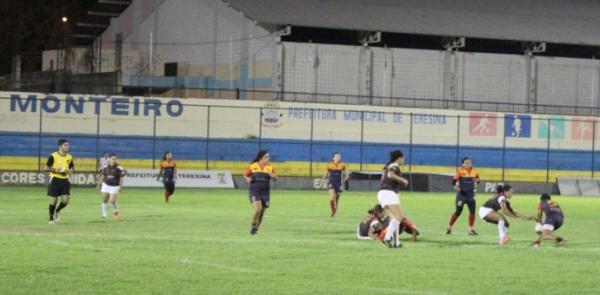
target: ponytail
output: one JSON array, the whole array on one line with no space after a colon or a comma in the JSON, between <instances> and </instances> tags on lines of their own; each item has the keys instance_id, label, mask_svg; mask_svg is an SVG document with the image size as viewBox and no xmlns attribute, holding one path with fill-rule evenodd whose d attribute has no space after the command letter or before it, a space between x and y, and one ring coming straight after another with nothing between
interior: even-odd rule
<instances>
[{"instance_id":1,"label":"ponytail","mask_svg":"<svg viewBox=\"0 0 600 295\"><path fill-rule=\"evenodd\" d=\"M379 204L376 204L373 208L369 209L368 212L371 215L376 215L376 214L384 212L384 211L383 207Z\"/></svg>"},{"instance_id":2,"label":"ponytail","mask_svg":"<svg viewBox=\"0 0 600 295\"><path fill-rule=\"evenodd\" d=\"M395 150L391 152L390 151L390 156L389 161L386 165L386 167L390 165L390 164L394 162L399 158L403 158L404 156L402 151L400 150Z\"/></svg>"}]
</instances>

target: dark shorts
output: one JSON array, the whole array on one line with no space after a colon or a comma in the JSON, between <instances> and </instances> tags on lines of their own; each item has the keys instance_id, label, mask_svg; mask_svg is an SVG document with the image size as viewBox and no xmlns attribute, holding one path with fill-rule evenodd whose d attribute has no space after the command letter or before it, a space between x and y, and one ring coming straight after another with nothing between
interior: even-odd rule
<instances>
[{"instance_id":1,"label":"dark shorts","mask_svg":"<svg viewBox=\"0 0 600 295\"><path fill-rule=\"evenodd\" d=\"M552 225L554 227L554 231L558 230L562 225L563 223L563 217L559 216L549 216L545 218L544 224Z\"/></svg>"},{"instance_id":2,"label":"dark shorts","mask_svg":"<svg viewBox=\"0 0 600 295\"><path fill-rule=\"evenodd\" d=\"M333 189L338 194L342 192L342 187L341 183L328 183L328 186L327 186L329 190Z\"/></svg>"},{"instance_id":3,"label":"dark shorts","mask_svg":"<svg viewBox=\"0 0 600 295\"><path fill-rule=\"evenodd\" d=\"M458 206L458 201L461 201L466 204L467 202L474 201L475 199L474 195L471 195L460 192L456 193L456 198L457 204Z\"/></svg>"},{"instance_id":4,"label":"dark shorts","mask_svg":"<svg viewBox=\"0 0 600 295\"><path fill-rule=\"evenodd\" d=\"M266 193L261 194L257 194L250 192L249 196L249 200L251 204L252 203L259 201L261 202L263 208L268 208L270 204L270 194Z\"/></svg>"},{"instance_id":5,"label":"dark shorts","mask_svg":"<svg viewBox=\"0 0 600 295\"><path fill-rule=\"evenodd\" d=\"M469 206L470 210L472 207L474 211L475 207L475 200L474 196L464 195L466 194L457 193L456 196L456 204L454 204L458 207L461 207L465 205L465 204Z\"/></svg>"},{"instance_id":6,"label":"dark shorts","mask_svg":"<svg viewBox=\"0 0 600 295\"><path fill-rule=\"evenodd\" d=\"M358 228L359 228L358 233L361 237L368 237L369 235L370 224L369 223L361 222Z\"/></svg>"},{"instance_id":7,"label":"dark shorts","mask_svg":"<svg viewBox=\"0 0 600 295\"><path fill-rule=\"evenodd\" d=\"M70 183L68 179L66 179L52 178L48 186L47 193L48 196L53 197L57 197L65 195L70 195Z\"/></svg>"},{"instance_id":8,"label":"dark shorts","mask_svg":"<svg viewBox=\"0 0 600 295\"><path fill-rule=\"evenodd\" d=\"M165 191L172 193L175 191L175 181L171 180L164 180L163 183Z\"/></svg>"}]
</instances>

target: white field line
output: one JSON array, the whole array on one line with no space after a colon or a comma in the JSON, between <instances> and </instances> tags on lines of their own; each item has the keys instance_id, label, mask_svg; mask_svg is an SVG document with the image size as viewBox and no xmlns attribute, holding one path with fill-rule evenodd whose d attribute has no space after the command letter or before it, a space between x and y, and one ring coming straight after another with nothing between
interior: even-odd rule
<instances>
[{"instance_id":1,"label":"white field line","mask_svg":"<svg viewBox=\"0 0 600 295\"><path fill-rule=\"evenodd\" d=\"M362 287L362 286L358 288L365 290L366 291L371 291L371 292L375 291L383 293L398 294L420 295L446 295L449 293L445 292L441 293L440 292L432 291L417 291L399 288L389 288L367 287ZM355 288L357 287L352 287Z\"/></svg>"},{"instance_id":2,"label":"white field line","mask_svg":"<svg viewBox=\"0 0 600 295\"><path fill-rule=\"evenodd\" d=\"M100 247L96 247L90 244L71 243L59 240L50 240L47 242L54 245L63 246L69 246L69 248L79 248L93 250L109 251L110 249L111 248Z\"/></svg>"},{"instance_id":3,"label":"white field line","mask_svg":"<svg viewBox=\"0 0 600 295\"><path fill-rule=\"evenodd\" d=\"M137 241L149 240L158 241L174 241L194 243L200 242L234 244L251 244L262 243L288 245L328 245L335 244L341 246L358 246L357 241L362 244L367 241L356 240L355 235L348 234L348 240L328 240L315 238L295 239L283 239L272 236L262 239L260 237L245 239L219 238L207 238L191 236L164 237L156 236L140 236L105 234L83 233L53 232L46 232L42 233L28 232L19 232L4 230L0 229L0 235L15 236L44 237L74 237L95 238L104 239L109 238L113 239ZM567 245L563 247L554 247L549 244L546 248L551 251L595 252L600 251L600 247L588 248L574 248ZM470 244L466 243L463 247L474 248L492 247L492 245L485 244L479 245ZM411 245L412 243L408 242L409 247L420 247L420 244ZM531 248L524 245L523 249L528 250ZM98 248L96 249L104 250L109 248ZM428 242L423 240L423 244Z\"/></svg>"},{"instance_id":4,"label":"white field line","mask_svg":"<svg viewBox=\"0 0 600 295\"><path fill-rule=\"evenodd\" d=\"M220 269L225 270L232 272L242 272L246 273L253 272L257 272L257 271L249 269L230 266L226 265L222 263L213 263L202 261L195 261L191 259L187 258L185 258L179 261L183 264L196 264Z\"/></svg>"}]
</instances>

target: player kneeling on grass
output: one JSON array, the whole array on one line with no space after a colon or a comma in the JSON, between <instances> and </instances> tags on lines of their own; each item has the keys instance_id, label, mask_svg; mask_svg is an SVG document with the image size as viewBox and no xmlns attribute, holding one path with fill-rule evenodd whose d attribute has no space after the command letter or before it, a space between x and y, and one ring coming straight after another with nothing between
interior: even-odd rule
<instances>
[{"instance_id":1,"label":"player kneeling on grass","mask_svg":"<svg viewBox=\"0 0 600 295\"><path fill-rule=\"evenodd\" d=\"M404 217L397 230L398 235L402 234L404 232L411 235L413 241L417 241L417 236L419 236L420 232L416 226L409 220L405 217ZM382 221L383 229L380 233L378 237L378 240L382 241L384 237L388 230L389 222L390 218L388 217Z\"/></svg>"},{"instance_id":2,"label":"player kneeling on grass","mask_svg":"<svg viewBox=\"0 0 600 295\"><path fill-rule=\"evenodd\" d=\"M389 217L384 217L385 210L378 204L368 211L369 215L360 223L357 229L357 238L361 240L375 240L382 241L387 232L390 219ZM405 217L398 228L398 234L405 232L411 234L413 241L416 241L416 237L420 234L419 230Z\"/></svg>"},{"instance_id":3,"label":"player kneeling on grass","mask_svg":"<svg viewBox=\"0 0 600 295\"><path fill-rule=\"evenodd\" d=\"M530 220L534 219L534 217L529 217L519 214L512 209L510 205L509 199L511 199L513 195L513 188L509 185L498 185L496 188L496 192L493 197L488 200L479 210L479 214L480 218L490 223L497 224L499 235L499 243L504 245L511 241L507 234L510 225L502 213L513 218L522 218Z\"/></svg>"},{"instance_id":4,"label":"player kneeling on grass","mask_svg":"<svg viewBox=\"0 0 600 295\"><path fill-rule=\"evenodd\" d=\"M531 245L538 247L540 246L543 240L553 240L558 245L559 245L566 240L564 238L554 235L553 232L557 230L563 225L564 215L558 203L550 198L549 194L544 194L540 197L540 201L537 206L538 214L536 219L538 223L536 225L536 231L541 236ZM542 219L544 213L546 217L542 225Z\"/></svg>"},{"instance_id":5,"label":"player kneeling on grass","mask_svg":"<svg viewBox=\"0 0 600 295\"><path fill-rule=\"evenodd\" d=\"M413 241L417 241L417 236L421 235L419 230L411 221L406 218L404 218L404 219L401 223L399 229L399 234L403 233L401 232L406 232L406 233L411 235Z\"/></svg>"},{"instance_id":6,"label":"player kneeling on grass","mask_svg":"<svg viewBox=\"0 0 600 295\"><path fill-rule=\"evenodd\" d=\"M126 170L117 163L117 157L115 154L111 154L109 158L109 164L101 172L100 180L96 188L100 188L102 195L102 205L101 203L102 218L106 220L108 213L108 203L111 202L113 209L113 218L117 221L120 217L118 203L117 199L122 187L123 179L126 175Z\"/></svg>"}]
</instances>

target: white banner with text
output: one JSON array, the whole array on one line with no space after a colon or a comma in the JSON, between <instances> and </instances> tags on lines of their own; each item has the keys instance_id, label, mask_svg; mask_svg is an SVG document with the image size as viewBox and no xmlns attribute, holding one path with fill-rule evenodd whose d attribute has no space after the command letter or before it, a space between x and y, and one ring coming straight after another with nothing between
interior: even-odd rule
<instances>
[{"instance_id":1,"label":"white banner with text","mask_svg":"<svg viewBox=\"0 0 600 295\"><path fill-rule=\"evenodd\" d=\"M178 170L176 182L176 186L183 188L234 188L234 184L232 176L229 171L197 170ZM157 182L158 170L142 169L132 169L127 171L127 175L124 179L124 187L163 187L162 180Z\"/></svg>"}]
</instances>

